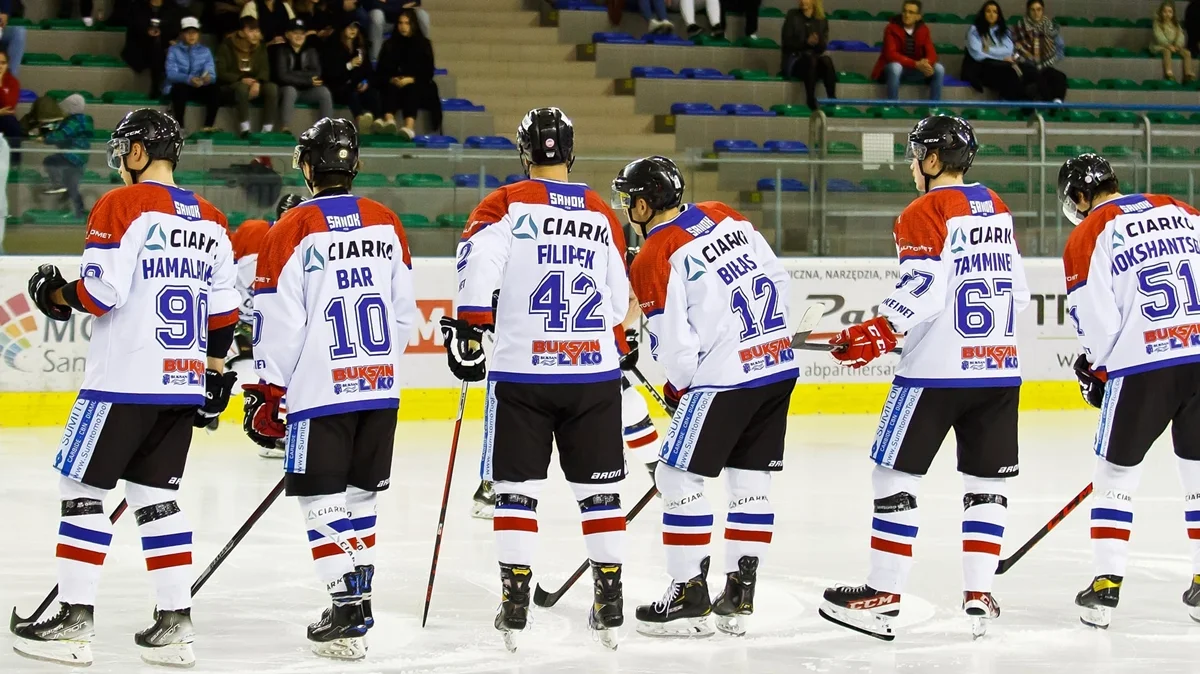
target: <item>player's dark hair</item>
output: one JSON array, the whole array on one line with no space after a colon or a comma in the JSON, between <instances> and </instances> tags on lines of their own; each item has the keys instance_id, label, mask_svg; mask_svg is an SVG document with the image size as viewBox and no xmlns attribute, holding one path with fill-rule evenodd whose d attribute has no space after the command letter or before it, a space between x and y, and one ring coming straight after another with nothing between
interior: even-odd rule
<instances>
[{"instance_id":1,"label":"player's dark hair","mask_svg":"<svg viewBox=\"0 0 1200 674\"><path fill-rule=\"evenodd\" d=\"M1099 184L1096 191L1097 195L1104 195L1117 193L1120 189L1119 181L1115 177L1104 181Z\"/></svg>"},{"instance_id":2,"label":"player's dark hair","mask_svg":"<svg viewBox=\"0 0 1200 674\"><path fill-rule=\"evenodd\" d=\"M354 177L344 173L321 173L313 177L313 183L314 191L318 192L330 189L351 189Z\"/></svg>"},{"instance_id":3,"label":"player's dark hair","mask_svg":"<svg viewBox=\"0 0 1200 674\"><path fill-rule=\"evenodd\" d=\"M997 12L997 19L995 25L995 29L998 37L1002 39L1008 34L1008 28L1004 13L999 3L995 0L987 0L979 9L973 22L973 26L976 30L978 35L981 40L991 40L991 35L992 25L988 24L985 15L986 11L989 6L994 6Z\"/></svg>"}]
</instances>

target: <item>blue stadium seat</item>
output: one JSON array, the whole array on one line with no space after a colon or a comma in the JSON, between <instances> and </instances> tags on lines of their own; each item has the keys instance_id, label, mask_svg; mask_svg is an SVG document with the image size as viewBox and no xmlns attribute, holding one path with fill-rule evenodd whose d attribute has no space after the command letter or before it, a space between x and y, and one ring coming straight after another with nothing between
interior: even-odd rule
<instances>
[{"instance_id":1,"label":"blue stadium seat","mask_svg":"<svg viewBox=\"0 0 1200 674\"><path fill-rule=\"evenodd\" d=\"M447 69L443 68L435 68L435 73L434 71L435 76L436 76L440 75L445 76L449 74Z\"/></svg>"},{"instance_id":2,"label":"blue stadium seat","mask_svg":"<svg viewBox=\"0 0 1200 674\"><path fill-rule=\"evenodd\" d=\"M736 78L732 75L724 74L719 70L715 68L684 68L680 70L680 75L687 78L709 80L732 80Z\"/></svg>"},{"instance_id":3,"label":"blue stadium seat","mask_svg":"<svg viewBox=\"0 0 1200 674\"><path fill-rule=\"evenodd\" d=\"M712 104L706 103L682 102L676 102L671 105L671 114L678 115L721 115L722 113L713 108Z\"/></svg>"},{"instance_id":4,"label":"blue stadium seat","mask_svg":"<svg viewBox=\"0 0 1200 674\"><path fill-rule=\"evenodd\" d=\"M965 87L971 85L966 81L960 79L949 74L945 74L943 82L943 86L948 87Z\"/></svg>"},{"instance_id":5,"label":"blue stadium seat","mask_svg":"<svg viewBox=\"0 0 1200 674\"><path fill-rule=\"evenodd\" d=\"M606 11L605 5L598 5L588 0L556 0L554 3L555 8L561 10L586 11L597 11L601 12Z\"/></svg>"},{"instance_id":6,"label":"blue stadium seat","mask_svg":"<svg viewBox=\"0 0 1200 674\"><path fill-rule=\"evenodd\" d=\"M775 112L766 111L760 106L756 104L745 104L729 103L721 106L721 110L724 114L738 116L776 116Z\"/></svg>"},{"instance_id":7,"label":"blue stadium seat","mask_svg":"<svg viewBox=\"0 0 1200 674\"><path fill-rule=\"evenodd\" d=\"M453 175L452 180L456 187L471 188L478 188L480 185L480 176L476 173L468 173L464 174L457 174ZM484 184L487 188L496 188L500 187L500 183L499 179L491 175L487 175Z\"/></svg>"},{"instance_id":8,"label":"blue stadium seat","mask_svg":"<svg viewBox=\"0 0 1200 674\"><path fill-rule=\"evenodd\" d=\"M866 42L854 40L835 40L828 43L828 50L833 51L860 52L879 51Z\"/></svg>"},{"instance_id":9,"label":"blue stadium seat","mask_svg":"<svg viewBox=\"0 0 1200 674\"><path fill-rule=\"evenodd\" d=\"M829 192L863 192L867 191L866 187L860 185L848 179L836 178L832 178L827 181L827 188Z\"/></svg>"},{"instance_id":10,"label":"blue stadium seat","mask_svg":"<svg viewBox=\"0 0 1200 674\"><path fill-rule=\"evenodd\" d=\"M713 151L720 152L759 153L766 151L757 145L754 141L745 139L719 139L713 142Z\"/></svg>"},{"instance_id":11,"label":"blue stadium seat","mask_svg":"<svg viewBox=\"0 0 1200 674\"><path fill-rule=\"evenodd\" d=\"M798 179L784 178L779 184L780 191L787 192L809 192L808 186ZM761 192L771 192L775 191L776 182L774 178L763 178L758 181L756 185L757 190Z\"/></svg>"},{"instance_id":12,"label":"blue stadium seat","mask_svg":"<svg viewBox=\"0 0 1200 674\"><path fill-rule=\"evenodd\" d=\"M437 148L446 148L453 144L457 144L457 139L451 136L439 135L419 135L414 138L415 144L420 147L439 149Z\"/></svg>"},{"instance_id":13,"label":"blue stadium seat","mask_svg":"<svg viewBox=\"0 0 1200 674\"><path fill-rule=\"evenodd\" d=\"M31 103L37 100L37 94L35 91L28 89L21 89L19 96L19 103Z\"/></svg>"},{"instance_id":14,"label":"blue stadium seat","mask_svg":"<svg viewBox=\"0 0 1200 674\"><path fill-rule=\"evenodd\" d=\"M763 148L768 151L780 153L809 154L809 147L804 143L800 141L774 140L768 140L763 144Z\"/></svg>"},{"instance_id":15,"label":"blue stadium seat","mask_svg":"<svg viewBox=\"0 0 1200 674\"><path fill-rule=\"evenodd\" d=\"M466 139L465 146L469 148L473 148L491 150L516 150L515 144L506 137L500 136L470 136Z\"/></svg>"},{"instance_id":16,"label":"blue stadium seat","mask_svg":"<svg viewBox=\"0 0 1200 674\"><path fill-rule=\"evenodd\" d=\"M681 77L668 67L660 66L636 66L631 69L631 77L636 78L665 79L676 79Z\"/></svg>"},{"instance_id":17,"label":"blue stadium seat","mask_svg":"<svg viewBox=\"0 0 1200 674\"><path fill-rule=\"evenodd\" d=\"M509 185L515 183L520 182L526 179L525 175L519 174L509 174L505 179L504 184Z\"/></svg>"},{"instance_id":18,"label":"blue stadium seat","mask_svg":"<svg viewBox=\"0 0 1200 674\"><path fill-rule=\"evenodd\" d=\"M637 44L641 42L629 34L622 32L595 32L592 36L593 43L630 44Z\"/></svg>"},{"instance_id":19,"label":"blue stadium seat","mask_svg":"<svg viewBox=\"0 0 1200 674\"><path fill-rule=\"evenodd\" d=\"M447 112L451 111L458 112L481 112L485 111L484 105L476 105L467 99L459 98L450 98L448 99L442 99L442 105L443 111Z\"/></svg>"}]
</instances>

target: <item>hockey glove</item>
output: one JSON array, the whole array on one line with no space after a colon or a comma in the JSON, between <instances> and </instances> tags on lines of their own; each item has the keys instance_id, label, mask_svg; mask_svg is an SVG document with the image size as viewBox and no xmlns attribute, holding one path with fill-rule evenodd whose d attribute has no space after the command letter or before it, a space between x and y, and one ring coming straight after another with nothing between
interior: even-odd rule
<instances>
[{"instance_id":1,"label":"hockey glove","mask_svg":"<svg viewBox=\"0 0 1200 674\"><path fill-rule=\"evenodd\" d=\"M231 370L221 373L211 369L206 369L205 376L205 402L197 411L193 423L196 428L203 428L208 427L215 430L217 421L220 415L227 407L232 389L237 379L237 373Z\"/></svg>"},{"instance_id":2,"label":"hockey glove","mask_svg":"<svg viewBox=\"0 0 1200 674\"><path fill-rule=\"evenodd\" d=\"M857 369L867 364L896 347L898 338L885 316L878 316L868 321L849 327L830 340L829 343L839 347L832 352L833 357L839 361L849 363L850 367Z\"/></svg>"},{"instance_id":3,"label":"hockey glove","mask_svg":"<svg viewBox=\"0 0 1200 674\"><path fill-rule=\"evenodd\" d=\"M669 381L663 385L663 395L666 406L668 412L673 416L677 410L683 396L687 393L687 389L679 390L674 387Z\"/></svg>"},{"instance_id":4,"label":"hockey glove","mask_svg":"<svg viewBox=\"0 0 1200 674\"><path fill-rule=\"evenodd\" d=\"M637 365L639 352L638 345L638 334L636 330L632 329L626 329L625 334L626 343L628 349L626 353L622 354L619 361L619 366L621 370L626 371L632 370Z\"/></svg>"},{"instance_id":5,"label":"hockey glove","mask_svg":"<svg viewBox=\"0 0 1200 674\"><path fill-rule=\"evenodd\" d=\"M67 283L56 266L51 264L44 264L39 266L37 271L30 279L28 285L28 292L36 307L47 317L56 321L65 321L70 318L72 311L70 307L52 302L50 296L54 291L65 287Z\"/></svg>"},{"instance_id":6,"label":"hockey glove","mask_svg":"<svg viewBox=\"0 0 1200 674\"><path fill-rule=\"evenodd\" d=\"M282 399L286 390L273 384L259 383L243 385L245 399L243 428L248 437L260 446L269 449L276 447L276 441L285 436L285 425L281 417Z\"/></svg>"},{"instance_id":7,"label":"hockey glove","mask_svg":"<svg viewBox=\"0 0 1200 674\"><path fill-rule=\"evenodd\" d=\"M1090 364L1084 354L1080 354L1073 365L1079 384L1082 397L1091 407L1101 408L1105 394L1106 380L1091 369Z\"/></svg>"},{"instance_id":8,"label":"hockey glove","mask_svg":"<svg viewBox=\"0 0 1200 674\"><path fill-rule=\"evenodd\" d=\"M486 367L485 356L482 346L483 333L480 329L461 320L444 316L440 321L440 327L448 357L449 368L457 379L468 382L482 381L486 376Z\"/></svg>"}]
</instances>

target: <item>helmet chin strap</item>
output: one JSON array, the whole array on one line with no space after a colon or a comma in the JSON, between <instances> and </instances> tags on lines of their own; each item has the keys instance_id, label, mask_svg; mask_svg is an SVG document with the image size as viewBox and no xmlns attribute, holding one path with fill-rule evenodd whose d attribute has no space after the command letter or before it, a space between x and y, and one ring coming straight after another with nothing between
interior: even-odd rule
<instances>
[{"instance_id":1,"label":"helmet chin strap","mask_svg":"<svg viewBox=\"0 0 1200 674\"><path fill-rule=\"evenodd\" d=\"M130 176L133 184L138 184L140 175L148 168L151 162L148 158L146 165L141 169L136 170L131 168L128 162L129 155L127 154L122 157L122 163L126 171Z\"/></svg>"},{"instance_id":2,"label":"helmet chin strap","mask_svg":"<svg viewBox=\"0 0 1200 674\"><path fill-rule=\"evenodd\" d=\"M921 173L924 179L924 192L927 193L930 189L930 185L931 181L941 176L947 168L943 165L941 169L935 174L931 175L927 173L921 168Z\"/></svg>"},{"instance_id":3,"label":"helmet chin strap","mask_svg":"<svg viewBox=\"0 0 1200 674\"><path fill-rule=\"evenodd\" d=\"M654 215L652 212L651 216L644 221L637 221L632 214L632 209L627 207L626 212L627 219L636 226L641 234L643 239L647 238L648 234L647 228L651 220L653 220Z\"/></svg>"}]
</instances>

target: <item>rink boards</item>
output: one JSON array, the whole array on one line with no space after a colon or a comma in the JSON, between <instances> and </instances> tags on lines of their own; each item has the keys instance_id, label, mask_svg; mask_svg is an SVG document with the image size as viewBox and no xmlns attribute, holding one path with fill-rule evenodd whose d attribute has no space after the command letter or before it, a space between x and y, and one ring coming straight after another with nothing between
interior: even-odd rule
<instances>
[{"instance_id":1,"label":"rink boards","mask_svg":"<svg viewBox=\"0 0 1200 674\"><path fill-rule=\"evenodd\" d=\"M56 263L70 279L78 274L79 257L0 256L0 426L54 426L62 423L81 384L93 317L74 314L67 323L55 323L43 317L26 297L27 280L40 263ZM1025 260L1033 301L1016 319L1023 384L1021 406L1035 411L1083 408L1071 366L1079 347L1066 312L1066 291L1060 259ZM439 319L452 311L457 276L452 258L416 258L413 265L420 316L396 375L401 389L400 418L408 420L453 419L457 409L460 385L449 373L437 326ZM792 277L789 302L793 321L798 319L800 308L817 301L825 306L825 315L812 340L825 339L831 334L875 315L879 303L898 283L898 265L894 259L854 258L788 258L783 260ZM898 357L886 356L858 371L840 366L823 352L796 352L801 374L790 409L793 414L875 413L882 407ZM482 386L475 386L469 393L467 417L482 417ZM662 373L646 351L638 366L652 382L662 383ZM225 417L238 422L242 405L233 400Z\"/></svg>"}]
</instances>

